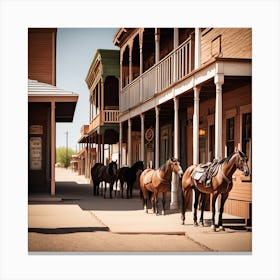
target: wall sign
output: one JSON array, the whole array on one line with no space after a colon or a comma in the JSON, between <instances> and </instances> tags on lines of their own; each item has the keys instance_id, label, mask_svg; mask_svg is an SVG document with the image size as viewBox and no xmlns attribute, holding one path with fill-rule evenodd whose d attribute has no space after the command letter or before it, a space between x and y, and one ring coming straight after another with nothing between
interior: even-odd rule
<instances>
[{"instance_id":1,"label":"wall sign","mask_svg":"<svg viewBox=\"0 0 280 280\"><path fill-rule=\"evenodd\" d=\"M42 138L40 137L31 137L30 140L30 169L33 170L41 170L42 168Z\"/></svg>"},{"instance_id":2,"label":"wall sign","mask_svg":"<svg viewBox=\"0 0 280 280\"><path fill-rule=\"evenodd\" d=\"M43 125L31 125L29 128L29 134L38 135L42 135L43 133Z\"/></svg>"},{"instance_id":3,"label":"wall sign","mask_svg":"<svg viewBox=\"0 0 280 280\"><path fill-rule=\"evenodd\" d=\"M154 138L154 130L152 128L148 128L150 129L147 129L145 133L145 137L148 142L151 142Z\"/></svg>"}]
</instances>

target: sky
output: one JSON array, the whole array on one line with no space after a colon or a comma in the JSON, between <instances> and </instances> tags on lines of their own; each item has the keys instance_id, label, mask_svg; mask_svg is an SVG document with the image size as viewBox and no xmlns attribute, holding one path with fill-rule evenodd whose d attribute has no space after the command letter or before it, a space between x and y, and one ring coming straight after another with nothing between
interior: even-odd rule
<instances>
[{"instance_id":1,"label":"sky","mask_svg":"<svg viewBox=\"0 0 280 280\"><path fill-rule=\"evenodd\" d=\"M56 147L66 146L66 137L68 131L68 147L78 151L79 149L77 142L80 137L80 129L82 125L89 124L89 91L86 84L85 79L97 49L120 49L113 45L113 39L119 28L58 28L57 31L56 67L56 87L79 94L79 97L72 123L57 123L56 128Z\"/></svg>"}]
</instances>

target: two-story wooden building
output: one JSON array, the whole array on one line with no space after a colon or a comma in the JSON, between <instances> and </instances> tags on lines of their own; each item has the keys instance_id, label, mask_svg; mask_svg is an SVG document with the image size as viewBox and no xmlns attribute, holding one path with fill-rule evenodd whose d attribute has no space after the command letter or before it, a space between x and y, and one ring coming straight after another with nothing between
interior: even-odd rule
<instances>
[{"instance_id":1,"label":"two-story wooden building","mask_svg":"<svg viewBox=\"0 0 280 280\"><path fill-rule=\"evenodd\" d=\"M211 161L214 157L220 159L232 153L235 146L240 147L249 157L251 166L252 150L252 130L251 126L252 108L252 30L248 28L120 28L114 38L114 44L120 47L120 110L119 114L120 128L119 142L121 147L125 146L125 150L120 149L120 164L124 163L124 158L129 166L138 159L145 160L146 166L151 165L156 168L171 156L179 157L184 168L194 163ZM251 206L251 178L244 178L237 171L234 175L234 187L225 206L225 211L249 219ZM171 196L171 208L178 208L178 188L176 180L172 183Z\"/></svg>"},{"instance_id":2,"label":"two-story wooden building","mask_svg":"<svg viewBox=\"0 0 280 280\"><path fill-rule=\"evenodd\" d=\"M97 161L106 164L113 159L114 154L118 154L119 128L119 68L119 51L117 50L98 49L96 52L86 77L85 80L89 90L89 102L90 106L89 117L89 125L82 126L81 131L81 136L78 143L85 143L83 150L79 152L80 159L84 158L84 173L86 177L90 177L90 169Z\"/></svg>"},{"instance_id":3,"label":"two-story wooden building","mask_svg":"<svg viewBox=\"0 0 280 280\"><path fill-rule=\"evenodd\" d=\"M55 196L55 148L56 122L72 122L78 97L78 95L72 92L63 90L56 87L56 28L29 28L28 33L28 193L48 193Z\"/></svg>"}]
</instances>

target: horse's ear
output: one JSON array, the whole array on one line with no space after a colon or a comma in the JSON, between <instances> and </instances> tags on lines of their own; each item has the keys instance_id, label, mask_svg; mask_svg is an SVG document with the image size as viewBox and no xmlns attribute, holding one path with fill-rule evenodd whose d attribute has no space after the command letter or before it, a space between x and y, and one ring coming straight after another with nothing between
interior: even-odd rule
<instances>
[{"instance_id":1,"label":"horse's ear","mask_svg":"<svg viewBox=\"0 0 280 280\"><path fill-rule=\"evenodd\" d=\"M238 152L238 149L235 145L235 150L234 151L235 153Z\"/></svg>"}]
</instances>

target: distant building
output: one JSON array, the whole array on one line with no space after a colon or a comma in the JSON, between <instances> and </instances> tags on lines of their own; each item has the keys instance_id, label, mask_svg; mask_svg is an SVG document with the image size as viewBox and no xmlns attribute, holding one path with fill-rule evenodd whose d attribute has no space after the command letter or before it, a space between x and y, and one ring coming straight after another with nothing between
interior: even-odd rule
<instances>
[{"instance_id":1,"label":"distant building","mask_svg":"<svg viewBox=\"0 0 280 280\"><path fill-rule=\"evenodd\" d=\"M89 117L90 123L81 127L81 136L77 143L83 143L83 148L79 154L80 159L84 161L83 167L85 176L90 178L90 168L97 162L102 162L107 165L116 155L118 157L119 127L119 50L114 50L98 49L95 55L85 80L89 90L89 98L90 108Z\"/></svg>"}]
</instances>

